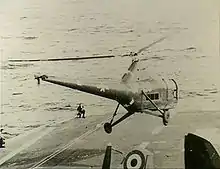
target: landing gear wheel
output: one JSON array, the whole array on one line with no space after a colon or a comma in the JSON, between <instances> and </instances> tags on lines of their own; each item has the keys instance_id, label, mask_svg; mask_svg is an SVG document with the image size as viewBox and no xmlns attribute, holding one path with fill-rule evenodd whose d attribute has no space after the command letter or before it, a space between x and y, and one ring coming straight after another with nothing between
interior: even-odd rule
<instances>
[{"instance_id":1,"label":"landing gear wheel","mask_svg":"<svg viewBox=\"0 0 220 169\"><path fill-rule=\"evenodd\" d=\"M106 133L110 134L112 132L112 128L111 124L107 122L107 123L104 124L104 129Z\"/></svg>"},{"instance_id":2,"label":"landing gear wheel","mask_svg":"<svg viewBox=\"0 0 220 169\"><path fill-rule=\"evenodd\" d=\"M169 111L164 111L163 118L163 123L166 127L167 126L170 116L170 115Z\"/></svg>"}]
</instances>

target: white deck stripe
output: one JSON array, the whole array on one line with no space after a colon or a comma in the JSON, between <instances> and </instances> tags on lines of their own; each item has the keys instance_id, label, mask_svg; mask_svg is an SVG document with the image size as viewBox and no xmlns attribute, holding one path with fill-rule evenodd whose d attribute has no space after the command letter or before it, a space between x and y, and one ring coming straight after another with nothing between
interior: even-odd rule
<instances>
[{"instance_id":1,"label":"white deck stripe","mask_svg":"<svg viewBox=\"0 0 220 169\"><path fill-rule=\"evenodd\" d=\"M98 130L98 129L102 127L103 120L101 123L97 124L95 129L90 130L78 137L72 140L67 144L60 149L59 149L46 157L41 160L30 168L30 169L34 169L39 167L54 157L59 154L66 150L68 148L76 143L82 139ZM111 119L110 117L108 120Z\"/></svg>"},{"instance_id":2,"label":"white deck stripe","mask_svg":"<svg viewBox=\"0 0 220 169\"><path fill-rule=\"evenodd\" d=\"M7 141L7 145L9 144L13 144L13 142L21 138L23 138L40 130L44 127L48 126L50 127L54 127L51 125L54 125L61 124L70 120L74 118L68 118L70 119L66 119L61 121L56 122L52 122L48 124L45 124L36 128L23 133L24 134L21 134L15 137L9 138L11 139L5 140Z\"/></svg>"},{"instance_id":3,"label":"white deck stripe","mask_svg":"<svg viewBox=\"0 0 220 169\"><path fill-rule=\"evenodd\" d=\"M33 144L38 140L44 136L46 134L52 130L54 129L52 128L47 128L46 130L37 137L24 144L22 144L24 145L18 148L14 151L13 151L2 158L0 160L0 165L1 165L5 162L12 158L13 157L17 154L21 152L23 150L27 148Z\"/></svg>"},{"instance_id":4,"label":"white deck stripe","mask_svg":"<svg viewBox=\"0 0 220 169\"><path fill-rule=\"evenodd\" d=\"M26 143L22 146L7 154L7 155L0 159L0 165L1 165L12 158L13 157L17 154L24 150L25 149L29 147L46 134L53 130L55 128L46 128L46 126L54 124L53 121L52 123L44 125L32 130L28 131L23 134L16 137L14 137L8 140L7 143L8 144L14 144L12 143L19 139L23 138L31 134L33 134L39 132L41 130L45 129L45 131L41 133L41 135L37 136L39 137L36 137L28 142L24 142ZM63 123L72 119L73 118L68 118L70 119L67 119L60 121L56 123L55 124L58 124Z\"/></svg>"}]
</instances>

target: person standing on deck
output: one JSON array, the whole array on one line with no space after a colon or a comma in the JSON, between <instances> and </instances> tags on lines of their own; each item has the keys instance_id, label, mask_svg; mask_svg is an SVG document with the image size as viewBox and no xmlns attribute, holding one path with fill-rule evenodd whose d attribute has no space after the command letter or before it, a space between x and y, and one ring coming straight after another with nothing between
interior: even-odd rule
<instances>
[{"instance_id":1,"label":"person standing on deck","mask_svg":"<svg viewBox=\"0 0 220 169\"><path fill-rule=\"evenodd\" d=\"M5 141L3 140L5 140L0 134L0 148L5 148ZM3 130L4 129L0 129L0 133L2 134Z\"/></svg>"},{"instance_id":2,"label":"person standing on deck","mask_svg":"<svg viewBox=\"0 0 220 169\"><path fill-rule=\"evenodd\" d=\"M77 117L82 118L80 117L85 118L85 110L83 105L81 104L83 103L80 103L77 109L78 113L77 112Z\"/></svg>"}]
</instances>

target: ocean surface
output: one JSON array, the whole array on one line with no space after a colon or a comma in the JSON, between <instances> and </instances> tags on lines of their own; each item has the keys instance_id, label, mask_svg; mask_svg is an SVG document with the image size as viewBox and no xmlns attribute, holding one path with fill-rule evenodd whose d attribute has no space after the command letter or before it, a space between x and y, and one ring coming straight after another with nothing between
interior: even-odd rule
<instances>
[{"instance_id":1,"label":"ocean surface","mask_svg":"<svg viewBox=\"0 0 220 169\"><path fill-rule=\"evenodd\" d=\"M1 98L0 127L4 129L6 138L10 138L42 125L54 123L74 117L76 113L76 107L79 102L84 103L88 115L95 115L113 112L117 104L113 101L43 82L39 86L34 78L34 74L45 74L67 81L84 83L94 85L105 85L117 87L123 74L131 63L131 57L122 57L122 55L134 52L162 37L167 36L165 40L144 51L138 57L146 59L140 63L145 70L141 76L145 78L157 76L176 79L179 85L180 93L180 100L175 113L192 113L198 110L202 113L207 110L220 111L220 75L219 38L219 1L204 0L101 0L27 0L0 0L0 36L1 64L0 70ZM117 56L111 59L75 61L15 63L7 61L11 59L39 59L73 57L100 55L110 55ZM120 112L126 112L121 107Z\"/></svg>"}]
</instances>

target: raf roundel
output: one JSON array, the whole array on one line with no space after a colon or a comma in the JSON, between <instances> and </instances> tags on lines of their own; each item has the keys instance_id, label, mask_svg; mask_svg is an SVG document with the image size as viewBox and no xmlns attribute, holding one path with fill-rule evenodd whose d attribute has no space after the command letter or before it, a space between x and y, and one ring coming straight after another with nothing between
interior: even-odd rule
<instances>
[{"instance_id":1,"label":"raf roundel","mask_svg":"<svg viewBox=\"0 0 220 169\"><path fill-rule=\"evenodd\" d=\"M123 166L124 169L144 169L146 166L146 162L144 154L141 151L137 150L132 150L134 151L129 152L125 158Z\"/></svg>"}]
</instances>

